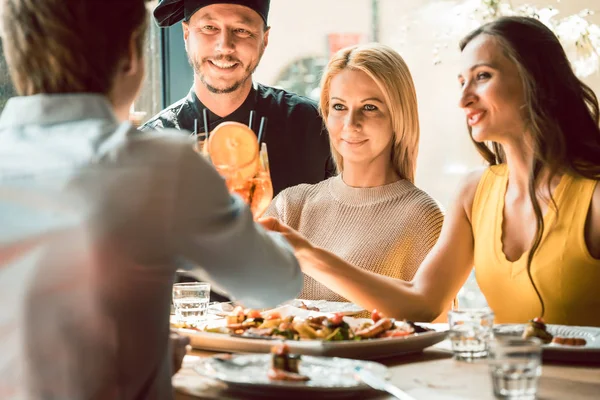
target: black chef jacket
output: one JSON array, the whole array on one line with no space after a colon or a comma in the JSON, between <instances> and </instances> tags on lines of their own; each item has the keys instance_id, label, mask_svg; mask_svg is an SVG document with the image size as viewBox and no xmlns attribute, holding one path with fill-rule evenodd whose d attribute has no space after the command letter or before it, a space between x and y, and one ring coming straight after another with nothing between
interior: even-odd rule
<instances>
[{"instance_id":1,"label":"black chef jacket","mask_svg":"<svg viewBox=\"0 0 600 400\"><path fill-rule=\"evenodd\" d=\"M307 98L283 90L254 83L249 95L241 106L228 116L221 118L209 110L209 130L213 130L217 125L225 121L233 121L248 124L251 109L255 111L255 115L253 128L257 133L261 117L268 117L265 140L268 150L271 178L275 195L286 188L303 183L317 183L331 176L335 173L330 152L328 136L320 116L315 102ZM141 129L175 128L192 132L194 128L194 120L197 119L198 134L204 131L202 111L205 107L200 101L192 88L187 96L159 113L143 125Z\"/></svg>"}]
</instances>

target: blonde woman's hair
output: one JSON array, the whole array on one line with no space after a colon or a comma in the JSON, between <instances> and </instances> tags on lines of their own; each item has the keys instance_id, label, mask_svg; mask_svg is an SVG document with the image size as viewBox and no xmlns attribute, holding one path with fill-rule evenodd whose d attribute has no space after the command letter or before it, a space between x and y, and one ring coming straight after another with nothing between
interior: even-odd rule
<instances>
[{"instance_id":1,"label":"blonde woman's hair","mask_svg":"<svg viewBox=\"0 0 600 400\"><path fill-rule=\"evenodd\" d=\"M384 96L384 100L390 112L393 131L393 143L391 155L391 162L396 173L402 178L414 183L420 133L416 92L410 71L402 58L396 51L389 47L378 43L356 45L339 50L332 58L324 71L321 82L320 111L325 122L329 116L331 79L346 69L362 71L375 81ZM343 158L331 143L331 150L338 172L343 172Z\"/></svg>"}]
</instances>

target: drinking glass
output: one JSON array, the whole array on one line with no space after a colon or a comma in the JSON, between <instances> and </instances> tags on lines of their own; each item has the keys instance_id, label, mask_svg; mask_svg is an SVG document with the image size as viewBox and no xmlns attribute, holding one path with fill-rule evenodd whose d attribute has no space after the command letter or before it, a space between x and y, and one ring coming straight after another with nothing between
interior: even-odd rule
<instances>
[{"instance_id":1,"label":"drinking glass","mask_svg":"<svg viewBox=\"0 0 600 400\"><path fill-rule=\"evenodd\" d=\"M454 354L455 358L459 360L469 361L474 359L486 357L488 353L488 344L492 334L494 315L492 311L487 309L463 310L453 310L448 312L449 336Z\"/></svg>"},{"instance_id":2,"label":"drinking glass","mask_svg":"<svg viewBox=\"0 0 600 400\"><path fill-rule=\"evenodd\" d=\"M200 324L206 319L208 306L210 297L210 284L202 282L193 282L189 283L177 283L173 285L173 302L177 321L196 326Z\"/></svg>"},{"instance_id":3,"label":"drinking glass","mask_svg":"<svg viewBox=\"0 0 600 400\"><path fill-rule=\"evenodd\" d=\"M210 135L210 146L207 146L206 134L202 133L196 134L195 150L212 162L216 169L225 180L226 185L230 193L236 193L248 204L255 219L259 218L268 207L273 197L273 189L270 172L267 146L265 142L259 144L253 131L243 124L232 122L225 122L216 127ZM219 136L215 145L215 135Z\"/></svg>"},{"instance_id":4,"label":"drinking glass","mask_svg":"<svg viewBox=\"0 0 600 400\"><path fill-rule=\"evenodd\" d=\"M273 189L270 174L267 148L266 143L262 143L259 154L258 163L258 170L255 176L249 180L244 182L236 182L235 184L231 181L225 181L231 193L237 193L250 206L254 219L260 218L268 207L273 197Z\"/></svg>"},{"instance_id":5,"label":"drinking glass","mask_svg":"<svg viewBox=\"0 0 600 400\"><path fill-rule=\"evenodd\" d=\"M206 134L207 133L196 133L193 135L195 139L194 149L196 152L204 157L208 158L208 153L206 143L207 145Z\"/></svg>"},{"instance_id":6,"label":"drinking glass","mask_svg":"<svg viewBox=\"0 0 600 400\"><path fill-rule=\"evenodd\" d=\"M525 339L514 337L504 337L491 341L489 348L489 365L494 395L499 398L515 400L520 399L527 400L536 398L539 378L541 374L541 341L534 337Z\"/></svg>"}]
</instances>

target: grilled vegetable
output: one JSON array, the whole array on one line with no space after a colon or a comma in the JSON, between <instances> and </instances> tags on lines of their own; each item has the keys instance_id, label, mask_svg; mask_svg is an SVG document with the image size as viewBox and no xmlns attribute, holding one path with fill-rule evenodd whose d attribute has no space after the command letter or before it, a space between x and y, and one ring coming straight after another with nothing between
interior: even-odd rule
<instances>
[{"instance_id":1,"label":"grilled vegetable","mask_svg":"<svg viewBox=\"0 0 600 400\"><path fill-rule=\"evenodd\" d=\"M272 357L272 367L268 373L269 378L275 380L281 380L304 381L309 380L309 378L303 375L299 374L299 364L302 356L290 354L288 346L284 343L276 346L271 349Z\"/></svg>"},{"instance_id":2,"label":"grilled vegetable","mask_svg":"<svg viewBox=\"0 0 600 400\"><path fill-rule=\"evenodd\" d=\"M355 335L363 338L373 338L392 328L394 324L394 320L390 318L382 318L377 322L369 327L362 330L356 332Z\"/></svg>"},{"instance_id":3,"label":"grilled vegetable","mask_svg":"<svg viewBox=\"0 0 600 400\"><path fill-rule=\"evenodd\" d=\"M536 318L528 322L523 333L523 338L536 337L540 339L543 343L547 344L552 341L553 337L547 330L546 325L541 318Z\"/></svg>"}]
</instances>

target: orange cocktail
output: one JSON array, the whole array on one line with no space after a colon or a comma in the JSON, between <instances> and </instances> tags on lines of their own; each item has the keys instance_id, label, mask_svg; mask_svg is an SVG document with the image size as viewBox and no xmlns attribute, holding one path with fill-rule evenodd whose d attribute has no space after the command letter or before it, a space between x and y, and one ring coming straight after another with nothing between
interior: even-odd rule
<instances>
[{"instance_id":1,"label":"orange cocktail","mask_svg":"<svg viewBox=\"0 0 600 400\"><path fill-rule=\"evenodd\" d=\"M239 194L250 207L255 219L261 216L270 204L273 196L273 191L269 167L267 148L265 143L261 143L260 150L256 135L250 128L243 124L235 122L224 122L217 126L210 134L207 145L203 147L203 152L207 154L215 167L223 177L230 192Z\"/></svg>"}]
</instances>

